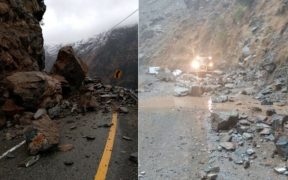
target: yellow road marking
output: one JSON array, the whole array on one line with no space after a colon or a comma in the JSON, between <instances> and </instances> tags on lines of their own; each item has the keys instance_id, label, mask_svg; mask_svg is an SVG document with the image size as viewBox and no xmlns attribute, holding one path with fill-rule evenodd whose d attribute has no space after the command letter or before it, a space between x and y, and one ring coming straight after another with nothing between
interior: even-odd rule
<instances>
[{"instance_id":1,"label":"yellow road marking","mask_svg":"<svg viewBox=\"0 0 288 180\"><path fill-rule=\"evenodd\" d=\"M112 120L113 126L110 127L108 138L105 147L102 157L102 158L98 167L98 169L95 177L94 180L105 180L109 164L111 157L113 146L114 143L117 126L117 114L115 111L112 116Z\"/></svg>"}]
</instances>

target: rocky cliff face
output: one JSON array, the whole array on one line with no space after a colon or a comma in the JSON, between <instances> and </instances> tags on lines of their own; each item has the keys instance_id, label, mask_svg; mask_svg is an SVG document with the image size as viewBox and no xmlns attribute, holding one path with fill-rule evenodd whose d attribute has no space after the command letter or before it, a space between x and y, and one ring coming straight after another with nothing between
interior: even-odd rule
<instances>
[{"instance_id":1,"label":"rocky cliff face","mask_svg":"<svg viewBox=\"0 0 288 180\"><path fill-rule=\"evenodd\" d=\"M40 70L44 68L44 56L43 43L42 30L40 26L40 22L45 11L46 7L43 0L1 0L0 3L0 71L0 80L13 72L17 71L21 71Z\"/></svg>"},{"instance_id":2,"label":"rocky cliff face","mask_svg":"<svg viewBox=\"0 0 288 180\"><path fill-rule=\"evenodd\" d=\"M10 76L13 72L24 71L36 71L40 70L44 68L44 54L43 43L42 30L40 26L40 22L45 11L46 7L43 0L1 0L0 3L0 86L0 93L1 95L5 94L5 85L2 84L5 77ZM2 95L0 98L0 105L2 105L4 101Z\"/></svg>"}]
</instances>

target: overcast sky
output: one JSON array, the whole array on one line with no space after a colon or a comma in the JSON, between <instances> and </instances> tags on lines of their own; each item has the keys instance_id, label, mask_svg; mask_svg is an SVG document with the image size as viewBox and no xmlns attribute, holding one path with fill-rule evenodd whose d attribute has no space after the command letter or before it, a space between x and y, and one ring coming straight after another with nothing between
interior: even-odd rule
<instances>
[{"instance_id":1,"label":"overcast sky","mask_svg":"<svg viewBox=\"0 0 288 180\"><path fill-rule=\"evenodd\" d=\"M134 10L138 9L138 0L45 0L45 4L47 5L47 9L43 19L44 25L42 25L45 44L49 44L66 43L74 42L91 37L92 36L108 30L113 26L133 12ZM134 24L138 22L138 12L122 23L126 25Z\"/></svg>"}]
</instances>

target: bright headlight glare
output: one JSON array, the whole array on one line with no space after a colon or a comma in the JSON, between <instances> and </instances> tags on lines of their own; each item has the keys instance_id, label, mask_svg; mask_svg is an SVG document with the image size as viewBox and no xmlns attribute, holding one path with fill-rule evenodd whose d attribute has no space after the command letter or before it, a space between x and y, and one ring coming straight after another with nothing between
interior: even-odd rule
<instances>
[{"instance_id":1,"label":"bright headlight glare","mask_svg":"<svg viewBox=\"0 0 288 180\"><path fill-rule=\"evenodd\" d=\"M212 57L211 56L207 57L210 59L208 60L212 60Z\"/></svg>"},{"instance_id":2,"label":"bright headlight glare","mask_svg":"<svg viewBox=\"0 0 288 180\"><path fill-rule=\"evenodd\" d=\"M209 67L213 67L213 63L209 63Z\"/></svg>"},{"instance_id":3,"label":"bright headlight glare","mask_svg":"<svg viewBox=\"0 0 288 180\"><path fill-rule=\"evenodd\" d=\"M200 63L199 62L194 60L194 62L193 60L191 64L192 68L196 69L199 69L200 67Z\"/></svg>"}]
</instances>

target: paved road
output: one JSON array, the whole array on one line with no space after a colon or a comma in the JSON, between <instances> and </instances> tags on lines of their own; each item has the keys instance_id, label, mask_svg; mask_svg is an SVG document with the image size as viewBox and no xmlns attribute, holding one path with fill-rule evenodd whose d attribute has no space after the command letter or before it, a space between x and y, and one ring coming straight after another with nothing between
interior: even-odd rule
<instances>
[{"instance_id":1,"label":"paved road","mask_svg":"<svg viewBox=\"0 0 288 180\"><path fill-rule=\"evenodd\" d=\"M94 179L107 139L109 128L99 128L98 125L102 125L111 122L112 114L110 113L105 114L99 113L89 113L84 116L80 115L72 117L68 117L58 120L61 130L61 143L69 143L74 145L74 149L69 152L53 152L42 155L39 161L34 165L28 168L18 167L19 162L20 163L28 157L24 146L20 148L13 153L16 157L12 159L4 159L0 160L0 179L7 180L29 179L30 180L67 180L77 180L81 179L90 180ZM116 180L120 179L125 180L132 180L137 179L137 165L129 160L130 154L137 151L137 110L135 109L126 115L118 115L118 125L116 133L114 146L107 175L107 179ZM1 154L15 145L23 139L19 139L7 141L4 138L6 130L0 130L0 139L1 143L0 150ZM95 140L88 141L82 137L87 135L95 137ZM122 136L127 136L132 138L132 141L127 141L123 140ZM64 165L65 161L71 161L75 163L71 166ZM75 126L78 128L71 130L69 127Z\"/></svg>"}]
</instances>

